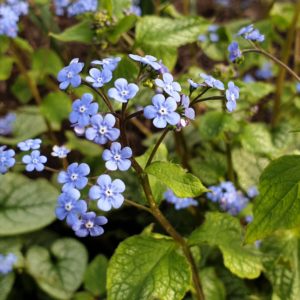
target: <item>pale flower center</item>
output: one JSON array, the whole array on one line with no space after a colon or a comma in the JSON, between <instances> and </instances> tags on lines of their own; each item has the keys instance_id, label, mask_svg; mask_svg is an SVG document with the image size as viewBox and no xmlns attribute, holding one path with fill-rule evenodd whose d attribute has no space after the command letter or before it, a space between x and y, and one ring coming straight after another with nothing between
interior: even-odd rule
<instances>
[{"instance_id":1,"label":"pale flower center","mask_svg":"<svg viewBox=\"0 0 300 300\"><path fill-rule=\"evenodd\" d=\"M72 173L71 176L70 176L72 181L74 181L78 179L78 174L74 173Z\"/></svg>"},{"instance_id":2,"label":"pale flower center","mask_svg":"<svg viewBox=\"0 0 300 300\"><path fill-rule=\"evenodd\" d=\"M70 70L67 74L67 78L69 78L69 79L73 77L73 74Z\"/></svg>"},{"instance_id":3,"label":"pale flower center","mask_svg":"<svg viewBox=\"0 0 300 300\"><path fill-rule=\"evenodd\" d=\"M162 115L166 115L167 113L167 109L163 107L161 107L159 111L160 114Z\"/></svg>"},{"instance_id":4,"label":"pale flower center","mask_svg":"<svg viewBox=\"0 0 300 300\"><path fill-rule=\"evenodd\" d=\"M111 189L107 189L105 192L106 196L110 197L111 195L112 197L113 193Z\"/></svg>"},{"instance_id":5,"label":"pale flower center","mask_svg":"<svg viewBox=\"0 0 300 300\"><path fill-rule=\"evenodd\" d=\"M34 158L33 160L32 158L32 163L35 164L39 163L38 162L38 159Z\"/></svg>"},{"instance_id":6,"label":"pale flower center","mask_svg":"<svg viewBox=\"0 0 300 300\"><path fill-rule=\"evenodd\" d=\"M65 210L67 211L71 211L73 207L71 203L69 202L65 204Z\"/></svg>"},{"instance_id":7,"label":"pale flower center","mask_svg":"<svg viewBox=\"0 0 300 300\"><path fill-rule=\"evenodd\" d=\"M118 161L119 159L120 161L121 157L119 154L115 154L114 157L114 159Z\"/></svg>"},{"instance_id":8,"label":"pale flower center","mask_svg":"<svg viewBox=\"0 0 300 300\"><path fill-rule=\"evenodd\" d=\"M107 131L107 127L105 126L101 126L99 129L99 133L101 134L105 134Z\"/></svg>"},{"instance_id":9,"label":"pale flower center","mask_svg":"<svg viewBox=\"0 0 300 300\"><path fill-rule=\"evenodd\" d=\"M93 227L94 225L94 223L93 222L89 220L90 221L86 222L85 227L89 229Z\"/></svg>"},{"instance_id":10,"label":"pale flower center","mask_svg":"<svg viewBox=\"0 0 300 300\"><path fill-rule=\"evenodd\" d=\"M79 107L79 112L84 113L86 111L86 107L83 105Z\"/></svg>"},{"instance_id":11,"label":"pale flower center","mask_svg":"<svg viewBox=\"0 0 300 300\"><path fill-rule=\"evenodd\" d=\"M128 95L128 91L127 90L123 90L120 92L122 96L127 96Z\"/></svg>"}]
</instances>

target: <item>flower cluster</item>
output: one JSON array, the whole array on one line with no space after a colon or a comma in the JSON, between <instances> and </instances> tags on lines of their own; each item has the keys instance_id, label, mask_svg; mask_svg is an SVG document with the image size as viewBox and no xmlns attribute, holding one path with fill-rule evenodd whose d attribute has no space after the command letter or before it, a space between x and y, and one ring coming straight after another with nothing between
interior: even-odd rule
<instances>
[{"instance_id":1,"label":"flower cluster","mask_svg":"<svg viewBox=\"0 0 300 300\"><path fill-rule=\"evenodd\" d=\"M0 274L5 275L9 273L13 270L13 267L17 260L17 258L13 253L9 253L6 255L0 254Z\"/></svg>"},{"instance_id":2,"label":"flower cluster","mask_svg":"<svg viewBox=\"0 0 300 300\"><path fill-rule=\"evenodd\" d=\"M213 202L219 203L220 207L223 211L226 211L232 215L236 215L246 207L249 202L249 198L254 198L259 193L255 187L251 187L248 191L248 198L242 192L237 190L232 182L228 181L227 182L223 182L219 185L215 186L211 186L208 188L212 191L206 194L207 198Z\"/></svg>"},{"instance_id":3,"label":"flower cluster","mask_svg":"<svg viewBox=\"0 0 300 300\"><path fill-rule=\"evenodd\" d=\"M176 210L178 210L186 208L192 206L197 206L198 204L199 203L195 200L191 198L180 198L176 196L172 190L168 189L164 194L164 197L167 202L174 204Z\"/></svg>"},{"instance_id":4,"label":"flower cluster","mask_svg":"<svg viewBox=\"0 0 300 300\"><path fill-rule=\"evenodd\" d=\"M234 41L228 46L229 56L229 60L233 62L235 62L237 59L242 57L242 53L240 49L239 48L239 44L235 41Z\"/></svg>"},{"instance_id":5,"label":"flower cluster","mask_svg":"<svg viewBox=\"0 0 300 300\"><path fill-rule=\"evenodd\" d=\"M17 36L18 28L18 22L21 16L23 15L27 15L28 13L28 5L27 1L13 0L7 0L3 3L0 3L0 35L5 35L9 37L13 38Z\"/></svg>"},{"instance_id":6,"label":"flower cluster","mask_svg":"<svg viewBox=\"0 0 300 300\"><path fill-rule=\"evenodd\" d=\"M13 123L14 123L16 119L16 115L13 113L8 113L8 114L1 118L0 119L0 136L10 135L12 133L13 127Z\"/></svg>"},{"instance_id":7,"label":"flower cluster","mask_svg":"<svg viewBox=\"0 0 300 300\"><path fill-rule=\"evenodd\" d=\"M244 27L240 29L237 35L241 36L248 40L259 42L263 42L265 38L263 34L261 34L259 30L254 28L254 25L252 24L249 25Z\"/></svg>"},{"instance_id":8,"label":"flower cluster","mask_svg":"<svg viewBox=\"0 0 300 300\"><path fill-rule=\"evenodd\" d=\"M198 41L203 42L209 41L213 43L215 43L219 41L219 36L217 30L218 32L219 26L214 24L213 24L209 26L208 25L208 29L206 34L202 34L198 36Z\"/></svg>"},{"instance_id":9,"label":"flower cluster","mask_svg":"<svg viewBox=\"0 0 300 300\"><path fill-rule=\"evenodd\" d=\"M54 0L55 11L56 15L61 16L67 13L69 17L80 15L89 12L95 12L97 9L98 5L98 1L96 0L77 0L73 1L69 0Z\"/></svg>"}]
</instances>

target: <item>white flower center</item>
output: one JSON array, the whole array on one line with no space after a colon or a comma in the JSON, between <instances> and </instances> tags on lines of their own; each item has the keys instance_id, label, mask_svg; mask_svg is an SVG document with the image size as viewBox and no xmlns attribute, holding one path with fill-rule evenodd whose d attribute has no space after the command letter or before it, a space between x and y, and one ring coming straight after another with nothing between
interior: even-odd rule
<instances>
[{"instance_id":1,"label":"white flower center","mask_svg":"<svg viewBox=\"0 0 300 300\"><path fill-rule=\"evenodd\" d=\"M128 95L128 91L127 90L123 90L120 92L122 96L127 96Z\"/></svg>"},{"instance_id":2,"label":"white flower center","mask_svg":"<svg viewBox=\"0 0 300 300\"><path fill-rule=\"evenodd\" d=\"M173 88L172 84L166 84L165 87L165 89L169 91L173 91Z\"/></svg>"},{"instance_id":3,"label":"white flower center","mask_svg":"<svg viewBox=\"0 0 300 300\"><path fill-rule=\"evenodd\" d=\"M103 81L104 80L100 77L98 77L97 80L98 83L102 83Z\"/></svg>"},{"instance_id":4,"label":"white flower center","mask_svg":"<svg viewBox=\"0 0 300 300\"><path fill-rule=\"evenodd\" d=\"M70 176L72 181L74 181L78 179L78 174L74 173L72 173L71 176Z\"/></svg>"},{"instance_id":5,"label":"white flower center","mask_svg":"<svg viewBox=\"0 0 300 300\"><path fill-rule=\"evenodd\" d=\"M235 101L235 97L233 93L230 94L230 99L233 101Z\"/></svg>"},{"instance_id":6,"label":"white flower center","mask_svg":"<svg viewBox=\"0 0 300 300\"><path fill-rule=\"evenodd\" d=\"M86 222L85 227L89 229L92 228L93 228L94 224L93 222L89 220L90 221Z\"/></svg>"},{"instance_id":7,"label":"white flower center","mask_svg":"<svg viewBox=\"0 0 300 300\"><path fill-rule=\"evenodd\" d=\"M114 157L114 159L118 161L118 160L122 159L121 158L120 154L115 154Z\"/></svg>"},{"instance_id":8,"label":"white flower center","mask_svg":"<svg viewBox=\"0 0 300 300\"><path fill-rule=\"evenodd\" d=\"M65 204L65 210L67 211L71 211L73 207L73 205L69 202Z\"/></svg>"},{"instance_id":9,"label":"white flower center","mask_svg":"<svg viewBox=\"0 0 300 300\"><path fill-rule=\"evenodd\" d=\"M100 126L99 131L100 134L105 134L107 131L107 127L105 126Z\"/></svg>"},{"instance_id":10,"label":"white flower center","mask_svg":"<svg viewBox=\"0 0 300 300\"><path fill-rule=\"evenodd\" d=\"M38 159L34 158L33 160L32 158L32 163L35 164L39 163L38 162Z\"/></svg>"},{"instance_id":11,"label":"white flower center","mask_svg":"<svg viewBox=\"0 0 300 300\"><path fill-rule=\"evenodd\" d=\"M84 113L86 111L86 107L83 105L79 107L79 112Z\"/></svg>"},{"instance_id":12,"label":"white flower center","mask_svg":"<svg viewBox=\"0 0 300 300\"><path fill-rule=\"evenodd\" d=\"M69 71L67 74L67 78L69 78L69 79L73 77L73 72Z\"/></svg>"},{"instance_id":13,"label":"white flower center","mask_svg":"<svg viewBox=\"0 0 300 300\"><path fill-rule=\"evenodd\" d=\"M113 194L112 190L108 188L105 192L106 196L110 197L110 196L114 195Z\"/></svg>"},{"instance_id":14,"label":"white flower center","mask_svg":"<svg viewBox=\"0 0 300 300\"><path fill-rule=\"evenodd\" d=\"M160 115L166 115L167 113L167 109L165 107L161 107L159 111Z\"/></svg>"}]
</instances>

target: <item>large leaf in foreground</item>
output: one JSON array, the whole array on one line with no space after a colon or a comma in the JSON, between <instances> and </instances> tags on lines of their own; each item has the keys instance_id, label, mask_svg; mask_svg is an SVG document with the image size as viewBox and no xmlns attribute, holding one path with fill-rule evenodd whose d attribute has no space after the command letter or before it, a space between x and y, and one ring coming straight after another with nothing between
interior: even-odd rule
<instances>
[{"instance_id":1,"label":"large leaf in foreground","mask_svg":"<svg viewBox=\"0 0 300 300\"><path fill-rule=\"evenodd\" d=\"M224 213L206 213L206 222L192 233L189 239L189 245L197 245L205 243L219 247L223 255L224 261L224 265L233 273L240 277L252 279L258 277L262 269L261 258L258 251L254 247L249 245L245 246L242 245L242 230L238 220L231 216Z\"/></svg>"},{"instance_id":2,"label":"large leaf in foreground","mask_svg":"<svg viewBox=\"0 0 300 300\"><path fill-rule=\"evenodd\" d=\"M54 211L58 192L50 183L43 179L31 180L21 175L9 173L4 175L0 176L0 227L0 236L19 234L35 230L43 227L51 223L55 218Z\"/></svg>"},{"instance_id":3,"label":"large leaf in foreground","mask_svg":"<svg viewBox=\"0 0 300 300\"><path fill-rule=\"evenodd\" d=\"M87 264L87 253L85 247L79 242L74 239L66 238L55 241L49 250L39 246L34 246L28 250L26 258L26 264L28 273L33 276L40 288L53 297L59 299L69 299L81 284Z\"/></svg>"},{"instance_id":4,"label":"large leaf in foreground","mask_svg":"<svg viewBox=\"0 0 300 300\"><path fill-rule=\"evenodd\" d=\"M184 296L190 285L191 273L189 266L185 258L179 253L175 243L171 239L155 238L151 236L134 236L122 242L111 259L108 269L107 290L108 288L108 300L146 300L150 299L181 300Z\"/></svg>"},{"instance_id":5,"label":"large leaf in foreground","mask_svg":"<svg viewBox=\"0 0 300 300\"><path fill-rule=\"evenodd\" d=\"M290 229L299 226L300 222L300 156L296 155L284 156L271 162L261 175L259 182L259 189L260 195L256 200L254 206L254 221L249 225L246 236L246 240L250 243L263 238L279 229Z\"/></svg>"}]
</instances>

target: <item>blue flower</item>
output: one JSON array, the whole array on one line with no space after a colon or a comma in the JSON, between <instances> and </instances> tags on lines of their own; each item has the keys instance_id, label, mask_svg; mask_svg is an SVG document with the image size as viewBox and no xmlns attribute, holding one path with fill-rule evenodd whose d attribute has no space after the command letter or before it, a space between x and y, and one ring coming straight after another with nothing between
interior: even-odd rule
<instances>
[{"instance_id":1,"label":"blue flower","mask_svg":"<svg viewBox=\"0 0 300 300\"><path fill-rule=\"evenodd\" d=\"M255 82L255 81L254 77L250 74L246 74L243 78L243 80L246 84L247 83Z\"/></svg>"},{"instance_id":2,"label":"blue flower","mask_svg":"<svg viewBox=\"0 0 300 300\"><path fill-rule=\"evenodd\" d=\"M72 3L67 9L68 15L69 16L74 16L89 12L93 12L97 11L98 4L98 0L78 0L73 2Z\"/></svg>"},{"instance_id":3,"label":"blue flower","mask_svg":"<svg viewBox=\"0 0 300 300\"><path fill-rule=\"evenodd\" d=\"M61 16L64 15L66 9L69 5L70 4L70 0L54 0L55 12L57 16Z\"/></svg>"},{"instance_id":4,"label":"blue flower","mask_svg":"<svg viewBox=\"0 0 300 300\"><path fill-rule=\"evenodd\" d=\"M254 197L258 196L259 193L257 188L256 186L252 186L248 188L247 193L248 197L251 198L256 198Z\"/></svg>"},{"instance_id":5,"label":"blue flower","mask_svg":"<svg viewBox=\"0 0 300 300\"><path fill-rule=\"evenodd\" d=\"M106 217L102 216L96 216L96 212L86 212L88 213L83 213L80 220L73 224L72 228L75 232L75 234L79 237L85 237L89 235L94 237L102 235L104 232L104 230L102 226L103 225L107 224L108 221Z\"/></svg>"},{"instance_id":6,"label":"blue flower","mask_svg":"<svg viewBox=\"0 0 300 300\"><path fill-rule=\"evenodd\" d=\"M17 257L12 253L10 253L6 255L0 254L0 274L5 275L9 273L13 270L13 266L16 262L17 261Z\"/></svg>"},{"instance_id":7,"label":"blue flower","mask_svg":"<svg viewBox=\"0 0 300 300\"><path fill-rule=\"evenodd\" d=\"M32 149L33 150L39 149L42 142L41 139L29 139L22 142L18 143L18 146L21 151L27 151Z\"/></svg>"},{"instance_id":8,"label":"blue flower","mask_svg":"<svg viewBox=\"0 0 300 300\"><path fill-rule=\"evenodd\" d=\"M297 83L296 84L296 93L300 93L300 82L299 82Z\"/></svg>"},{"instance_id":9,"label":"blue flower","mask_svg":"<svg viewBox=\"0 0 300 300\"><path fill-rule=\"evenodd\" d=\"M144 110L144 114L145 118L150 119L154 119L153 122L154 126L158 128L164 128L168 125L166 124L174 125L178 124L180 120L180 118L179 114L174 111L177 109L177 105L175 99L171 97L166 98L161 94L156 94L152 99L152 101L153 105L146 106Z\"/></svg>"},{"instance_id":10,"label":"blue flower","mask_svg":"<svg viewBox=\"0 0 300 300\"><path fill-rule=\"evenodd\" d=\"M163 63L161 59L158 63L160 64L161 68L158 70L160 74L169 73L169 70Z\"/></svg>"},{"instance_id":11,"label":"blue flower","mask_svg":"<svg viewBox=\"0 0 300 300\"><path fill-rule=\"evenodd\" d=\"M89 197L93 200L97 200L97 204L98 208L104 211L108 211L112 209L112 207L116 209L120 208L124 201L124 197L121 193L125 192L125 185L123 181L119 179L112 180L109 175L104 174L98 177L97 181L97 185L92 186L89 192Z\"/></svg>"},{"instance_id":12,"label":"blue flower","mask_svg":"<svg viewBox=\"0 0 300 300\"><path fill-rule=\"evenodd\" d=\"M28 3L26 1L14 0L7 0L6 3L14 12L17 16L26 15L28 14Z\"/></svg>"},{"instance_id":13,"label":"blue flower","mask_svg":"<svg viewBox=\"0 0 300 300\"><path fill-rule=\"evenodd\" d=\"M58 175L58 179L57 179L60 184L64 184L62 188L64 192L70 189L77 189L81 190L82 189L86 186L88 182L88 178L86 176L90 173L90 169L88 165L85 163L77 164L79 163L71 163L73 164L69 165L66 171L61 171Z\"/></svg>"},{"instance_id":14,"label":"blue flower","mask_svg":"<svg viewBox=\"0 0 300 300\"><path fill-rule=\"evenodd\" d=\"M5 5L0 5L0 35L5 35L9 37L13 38L17 36L18 28L17 22L19 21L19 17L9 6Z\"/></svg>"},{"instance_id":15,"label":"blue flower","mask_svg":"<svg viewBox=\"0 0 300 300\"><path fill-rule=\"evenodd\" d=\"M194 120L195 118L195 110L191 107L190 106L190 100L188 96L184 95L182 95L181 100L181 104L184 110L183 111L183 116L186 118L190 120Z\"/></svg>"},{"instance_id":16,"label":"blue flower","mask_svg":"<svg viewBox=\"0 0 300 300\"><path fill-rule=\"evenodd\" d=\"M121 150L121 144L117 142L113 142L111 145L110 150L106 149L103 151L102 156L103 160L106 161L105 165L108 170L114 171L118 169L121 171L125 171L129 169L131 165L131 161L128 159L132 157L132 151L130 147L125 147Z\"/></svg>"},{"instance_id":17,"label":"blue flower","mask_svg":"<svg viewBox=\"0 0 300 300\"><path fill-rule=\"evenodd\" d=\"M81 78L79 74L82 70L84 66L84 63L79 62L79 58L76 58L71 61L69 65L63 68L58 74L57 78L60 83L59 88L63 90L67 88L70 85L74 87L78 87L81 83Z\"/></svg>"},{"instance_id":18,"label":"blue flower","mask_svg":"<svg viewBox=\"0 0 300 300\"><path fill-rule=\"evenodd\" d=\"M236 59L242 57L242 54L239 48L239 44L235 41L234 41L228 46L229 56L230 61L234 62Z\"/></svg>"},{"instance_id":19,"label":"blue flower","mask_svg":"<svg viewBox=\"0 0 300 300\"><path fill-rule=\"evenodd\" d=\"M165 198L167 202L174 204L176 210L178 210L186 208L192 206L197 206L198 204L199 203L195 200L191 198L180 198L175 195L172 190L168 189L164 194L164 198Z\"/></svg>"},{"instance_id":20,"label":"blue flower","mask_svg":"<svg viewBox=\"0 0 300 300\"><path fill-rule=\"evenodd\" d=\"M5 150L6 148L6 146L2 146L1 148L0 146L0 173L3 174L7 172L9 168L13 167L15 164L15 160L14 155L15 157L15 151L11 149Z\"/></svg>"},{"instance_id":21,"label":"blue flower","mask_svg":"<svg viewBox=\"0 0 300 300\"><path fill-rule=\"evenodd\" d=\"M130 99L131 99L135 96L139 89L137 85L133 83L128 84L127 80L123 78L120 78L115 81L114 86L116 87L108 89L108 96L122 103L126 103Z\"/></svg>"},{"instance_id":22,"label":"blue flower","mask_svg":"<svg viewBox=\"0 0 300 300\"><path fill-rule=\"evenodd\" d=\"M208 32L206 34L202 34L198 36L198 41L203 42L207 41L208 38L212 43L220 41L219 40L219 36L217 32L217 31L219 28L219 26L214 24L208 26Z\"/></svg>"},{"instance_id":23,"label":"blue flower","mask_svg":"<svg viewBox=\"0 0 300 300\"><path fill-rule=\"evenodd\" d=\"M45 167L44 165L47 161L47 157L42 155L40 155L40 151L36 150L33 150L30 155L26 155L22 158L22 162L27 165L25 166L26 171L31 172L35 170L39 172L43 171Z\"/></svg>"},{"instance_id":24,"label":"blue flower","mask_svg":"<svg viewBox=\"0 0 300 300\"><path fill-rule=\"evenodd\" d=\"M272 67L271 69L272 65L271 63L266 63L261 67L263 68L261 68L255 72L256 77L260 79L266 80L272 78L273 76Z\"/></svg>"},{"instance_id":25,"label":"blue flower","mask_svg":"<svg viewBox=\"0 0 300 300\"><path fill-rule=\"evenodd\" d=\"M16 114L12 113L9 113L2 118L0 118L0 136L3 135L7 135L11 134L13 129L12 127L14 122L15 122L16 118Z\"/></svg>"},{"instance_id":26,"label":"blue flower","mask_svg":"<svg viewBox=\"0 0 300 300\"><path fill-rule=\"evenodd\" d=\"M243 35L248 34L254 30L254 26L255 25L251 24L250 25L243 27L238 31L237 35Z\"/></svg>"},{"instance_id":27,"label":"blue flower","mask_svg":"<svg viewBox=\"0 0 300 300\"><path fill-rule=\"evenodd\" d=\"M194 89L193 90L198 88L199 87L203 85L200 84L195 82L191 79L188 79L189 85L190 83L190 88Z\"/></svg>"},{"instance_id":28,"label":"blue flower","mask_svg":"<svg viewBox=\"0 0 300 300\"><path fill-rule=\"evenodd\" d=\"M93 65L100 65L104 68L102 69L107 69L111 71L112 72L117 68L119 61L120 63L121 58L119 57L108 57L110 58L105 58L101 60L95 60L90 63Z\"/></svg>"},{"instance_id":29,"label":"blue flower","mask_svg":"<svg viewBox=\"0 0 300 300\"><path fill-rule=\"evenodd\" d=\"M138 55L130 54L129 53L129 57L134 60L139 62L143 65L148 65L152 67L153 69L157 71L161 69L161 65L157 62L157 58L153 56L149 55L147 55L144 57Z\"/></svg>"},{"instance_id":30,"label":"blue flower","mask_svg":"<svg viewBox=\"0 0 300 300\"><path fill-rule=\"evenodd\" d=\"M80 196L80 192L78 190L74 189L68 189L68 190L62 193L58 198L57 206L56 207L55 211L56 217L60 220L64 220L66 217L67 224L70 226L74 225L78 220L78 217L87 211L87 203L83 200L79 200Z\"/></svg>"},{"instance_id":31,"label":"blue flower","mask_svg":"<svg viewBox=\"0 0 300 300\"><path fill-rule=\"evenodd\" d=\"M197 41L203 42L207 41L207 37L206 34L202 34L200 35L199 35L197 39L199 40Z\"/></svg>"},{"instance_id":32,"label":"blue flower","mask_svg":"<svg viewBox=\"0 0 300 300\"><path fill-rule=\"evenodd\" d=\"M207 75L203 73L202 74L201 72L200 77L204 79L204 81L207 86L216 88L220 90L224 90L224 85L221 81L214 78L213 76Z\"/></svg>"},{"instance_id":33,"label":"blue flower","mask_svg":"<svg viewBox=\"0 0 300 300\"><path fill-rule=\"evenodd\" d=\"M51 153L52 156L55 157L62 158L66 158L67 156L70 152L71 151L64 146L59 147L59 146L56 145L52 147L53 151Z\"/></svg>"},{"instance_id":34,"label":"blue flower","mask_svg":"<svg viewBox=\"0 0 300 300\"><path fill-rule=\"evenodd\" d=\"M155 82L157 86L161 88L169 95L174 98L177 102L180 101L180 95L181 94L177 93L181 91L181 87L178 82L174 82L173 80L173 76L169 73L165 73L161 76L163 76L163 80L159 79L155 79Z\"/></svg>"},{"instance_id":35,"label":"blue flower","mask_svg":"<svg viewBox=\"0 0 300 300\"><path fill-rule=\"evenodd\" d=\"M90 76L88 76L86 77L86 81L92 83L92 86L95 88L99 88L103 86L104 84L109 82L112 78L112 73L109 69L105 69L105 67L101 72L100 70L96 68L92 68L89 72Z\"/></svg>"},{"instance_id":36,"label":"blue flower","mask_svg":"<svg viewBox=\"0 0 300 300\"><path fill-rule=\"evenodd\" d=\"M227 101L226 104L226 108L227 106L228 111L232 112L236 107L236 101L239 97L239 89L231 80L228 84L228 88L225 93Z\"/></svg>"},{"instance_id":37,"label":"blue flower","mask_svg":"<svg viewBox=\"0 0 300 300\"><path fill-rule=\"evenodd\" d=\"M114 141L118 139L120 135L120 131L118 128L114 128L116 121L115 117L111 114L106 114L103 119L103 117L99 114L92 117L90 122L92 127L88 128L85 133L87 139L93 141L98 144L104 144L108 142L109 141Z\"/></svg>"},{"instance_id":38,"label":"blue flower","mask_svg":"<svg viewBox=\"0 0 300 300\"><path fill-rule=\"evenodd\" d=\"M260 42L264 41L264 35L260 34L259 30L254 28L253 24L249 25L240 29L237 35L241 35L246 39L254 41Z\"/></svg>"},{"instance_id":39,"label":"blue flower","mask_svg":"<svg viewBox=\"0 0 300 300\"><path fill-rule=\"evenodd\" d=\"M93 99L93 95L89 93L85 93L82 97L83 98L75 100L72 105L72 111L70 114L69 118L70 122L79 126L80 127L84 127L90 124L90 118L98 112L98 103L92 103Z\"/></svg>"}]
</instances>

